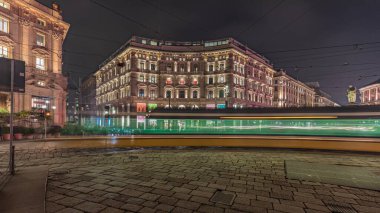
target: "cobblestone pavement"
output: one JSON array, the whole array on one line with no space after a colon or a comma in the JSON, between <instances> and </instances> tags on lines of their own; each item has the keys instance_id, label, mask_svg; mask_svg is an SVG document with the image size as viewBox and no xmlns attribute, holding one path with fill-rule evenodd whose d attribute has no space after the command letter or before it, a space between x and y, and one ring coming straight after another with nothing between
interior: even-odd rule
<instances>
[{"instance_id":1,"label":"cobblestone pavement","mask_svg":"<svg viewBox=\"0 0 380 213\"><path fill-rule=\"evenodd\" d=\"M22 147L16 150L17 168L41 165L49 165L49 173L46 200L46 212L186 212L287 212L291 213L304 212L312 213L323 212L380 212L380 192L322 183L286 179L284 160L290 160L367 167L380 172L380 159L378 155L354 153L289 150L249 149L189 149L185 148L180 150L162 149L143 150L115 149L52 149L46 148L24 149ZM235 195L232 201L231 205L214 202L212 198L216 192L231 193ZM0 153L5 151L0 146Z\"/></svg>"}]
</instances>

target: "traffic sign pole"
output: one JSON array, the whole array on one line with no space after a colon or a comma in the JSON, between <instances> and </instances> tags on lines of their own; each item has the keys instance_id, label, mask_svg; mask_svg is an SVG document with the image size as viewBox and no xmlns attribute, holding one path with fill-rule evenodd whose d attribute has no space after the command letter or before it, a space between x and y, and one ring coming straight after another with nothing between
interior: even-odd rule
<instances>
[{"instance_id":1,"label":"traffic sign pole","mask_svg":"<svg viewBox=\"0 0 380 213\"><path fill-rule=\"evenodd\" d=\"M10 118L10 146L9 167L11 175L13 175L15 174L14 165L14 158L13 135L13 123L14 105L14 77L15 61L13 60L11 60L11 94Z\"/></svg>"}]
</instances>

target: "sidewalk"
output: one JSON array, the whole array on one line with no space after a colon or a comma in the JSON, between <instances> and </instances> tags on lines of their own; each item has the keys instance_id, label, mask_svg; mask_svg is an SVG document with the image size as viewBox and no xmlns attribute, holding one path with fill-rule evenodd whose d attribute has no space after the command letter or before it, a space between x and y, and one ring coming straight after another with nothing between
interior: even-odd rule
<instances>
[{"instance_id":1,"label":"sidewalk","mask_svg":"<svg viewBox=\"0 0 380 213\"><path fill-rule=\"evenodd\" d=\"M0 192L0 212L5 213L41 213L45 211L45 197L46 183L48 170L48 166L36 166L38 167L21 168L17 170L15 175L11 177L5 186Z\"/></svg>"}]
</instances>

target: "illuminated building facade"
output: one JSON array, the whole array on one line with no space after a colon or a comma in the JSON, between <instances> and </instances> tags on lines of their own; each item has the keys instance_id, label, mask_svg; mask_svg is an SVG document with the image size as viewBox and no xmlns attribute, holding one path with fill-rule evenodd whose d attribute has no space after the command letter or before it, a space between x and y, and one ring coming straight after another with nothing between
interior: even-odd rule
<instances>
[{"instance_id":1,"label":"illuminated building facade","mask_svg":"<svg viewBox=\"0 0 380 213\"><path fill-rule=\"evenodd\" d=\"M70 25L63 21L59 5L53 4L51 9L41 4L34 0L0 0L0 57L12 58L26 62L26 83L25 94L16 93L14 99L16 112L24 110L29 111L34 108L40 108L52 111L53 120L55 124L63 125L65 121L66 111L67 80L62 74L62 45ZM0 107L4 110L9 111L10 105L10 94L1 91L0 96Z\"/></svg>"},{"instance_id":2,"label":"illuminated building facade","mask_svg":"<svg viewBox=\"0 0 380 213\"><path fill-rule=\"evenodd\" d=\"M283 71L278 71L274 76L274 106L279 107L314 107L315 93L314 89L288 75Z\"/></svg>"},{"instance_id":3,"label":"illuminated building facade","mask_svg":"<svg viewBox=\"0 0 380 213\"><path fill-rule=\"evenodd\" d=\"M133 37L100 66L98 71L94 73L96 80L96 105L100 113L142 112L149 111L155 108L176 108L183 109L206 108L210 109L225 108L240 108L269 107L273 106L273 77L276 72L265 58L233 39L228 39L200 42L184 42L164 41L137 37Z\"/></svg>"},{"instance_id":4,"label":"illuminated building facade","mask_svg":"<svg viewBox=\"0 0 380 213\"><path fill-rule=\"evenodd\" d=\"M331 96L322 90L321 91L320 86L318 82L307 82L309 83L305 83L305 84L314 89L315 93L314 106L317 107L339 107L340 105L333 100Z\"/></svg>"},{"instance_id":5,"label":"illuminated building facade","mask_svg":"<svg viewBox=\"0 0 380 213\"><path fill-rule=\"evenodd\" d=\"M361 104L366 105L380 105L380 79L359 89L361 97Z\"/></svg>"}]
</instances>

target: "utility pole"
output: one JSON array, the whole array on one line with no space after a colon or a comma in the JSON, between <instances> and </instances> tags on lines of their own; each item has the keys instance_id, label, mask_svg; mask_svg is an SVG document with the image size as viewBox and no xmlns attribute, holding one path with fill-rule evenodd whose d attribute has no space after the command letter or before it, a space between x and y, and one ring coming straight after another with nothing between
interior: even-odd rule
<instances>
[{"instance_id":1,"label":"utility pole","mask_svg":"<svg viewBox=\"0 0 380 213\"><path fill-rule=\"evenodd\" d=\"M78 119L79 117L78 122L78 123L80 127L82 123L81 119L82 121L82 109L81 111L82 104L82 100L81 85L81 79L79 76L78 89Z\"/></svg>"}]
</instances>

